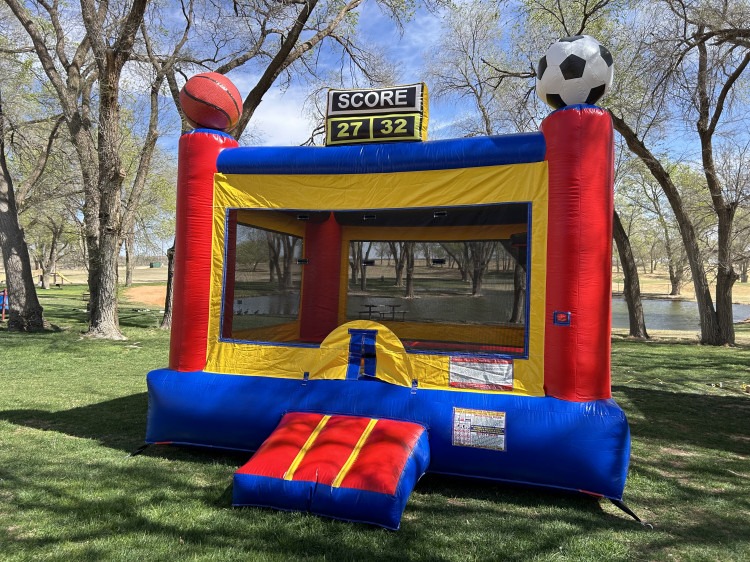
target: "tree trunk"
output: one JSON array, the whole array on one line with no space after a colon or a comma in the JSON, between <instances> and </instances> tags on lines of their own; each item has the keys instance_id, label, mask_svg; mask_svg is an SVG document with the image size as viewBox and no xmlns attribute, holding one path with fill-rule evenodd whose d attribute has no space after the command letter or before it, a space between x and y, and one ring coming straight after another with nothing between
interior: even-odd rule
<instances>
[{"instance_id":1,"label":"tree trunk","mask_svg":"<svg viewBox=\"0 0 750 562\"><path fill-rule=\"evenodd\" d=\"M366 252L363 252L364 248L364 242L359 242L360 246L360 253L361 257L359 261L360 275L360 291L367 291L367 267L366 263L369 259L369 255L372 248L372 242L368 243L368 247Z\"/></svg>"},{"instance_id":2,"label":"tree trunk","mask_svg":"<svg viewBox=\"0 0 750 562\"><path fill-rule=\"evenodd\" d=\"M639 278L628 236L616 211L613 216L613 236L619 253L624 279L624 286L623 291L628 309L629 321L629 335L634 338L645 339L649 338L646 328L642 305Z\"/></svg>"},{"instance_id":3,"label":"tree trunk","mask_svg":"<svg viewBox=\"0 0 750 562\"><path fill-rule=\"evenodd\" d=\"M452 247L448 244L441 242L441 246L452 261L449 261L449 267L453 267L453 262L458 267L462 282L468 282L469 278L468 266L469 260L468 243L464 242L462 243L458 243Z\"/></svg>"},{"instance_id":4,"label":"tree trunk","mask_svg":"<svg viewBox=\"0 0 750 562\"><path fill-rule=\"evenodd\" d=\"M350 258L349 262L351 277L350 275L350 280L352 288L356 287L359 279L360 266L359 264L361 260L361 242L350 242Z\"/></svg>"},{"instance_id":5,"label":"tree trunk","mask_svg":"<svg viewBox=\"0 0 750 562\"><path fill-rule=\"evenodd\" d=\"M174 273L174 259L175 249L174 244L167 251L168 270L167 275L166 297L164 307L164 313L160 327L161 329L170 330L172 322L173 283Z\"/></svg>"},{"instance_id":6,"label":"tree trunk","mask_svg":"<svg viewBox=\"0 0 750 562\"><path fill-rule=\"evenodd\" d=\"M406 242L404 244L403 253L405 254L406 270L406 279L405 298L414 298L414 242Z\"/></svg>"},{"instance_id":7,"label":"tree trunk","mask_svg":"<svg viewBox=\"0 0 750 562\"><path fill-rule=\"evenodd\" d=\"M8 210L6 195L0 186L0 247L3 259L9 303L8 330L13 331L32 332L44 330L46 325L43 315L43 309L39 303L34 284L27 248L21 228Z\"/></svg>"},{"instance_id":8,"label":"tree trunk","mask_svg":"<svg viewBox=\"0 0 750 562\"><path fill-rule=\"evenodd\" d=\"M483 268L475 266L472 271L471 279L472 281L472 296L477 297L482 296L483 280Z\"/></svg>"},{"instance_id":9,"label":"tree trunk","mask_svg":"<svg viewBox=\"0 0 750 562\"><path fill-rule=\"evenodd\" d=\"M50 276L56 272L59 249L59 240L63 230L63 225L54 225L51 227L52 235L49 252L47 253L47 257L41 264L43 273L42 284L42 288L46 290L50 288Z\"/></svg>"},{"instance_id":10,"label":"tree trunk","mask_svg":"<svg viewBox=\"0 0 750 562\"><path fill-rule=\"evenodd\" d=\"M283 292L289 292L293 287L293 282L292 267L294 262L295 250L297 239L291 236L283 235L279 235L282 239L282 243L284 248L283 265L283 279L281 284Z\"/></svg>"},{"instance_id":11,"label":"tree trunk","mask_svg":"<svg viewBox=\"0 0 750 562\"><path fill-rule=\"evenodd\" d=\"M716 131L716 127L723 110L723 96L728 94L734 81L738 79L750 63L750 53L746 52L741 61L732 73L727 76L727 80L721 88L712 114L710 110L712 95L718 87L711 78L709 69L711 63L706 44L701 42L697 46L698 54L697 92L699 117L696 123L696 127L701 144L701 156L705 178L717 218L718 240L718 264L716 276L716 311L713 315L713 307L704 311L705 315L711 319L713 330L705 342L714 345L734 345L735 339L732 304L732 288L737 278L737 274L733 269L731 240L736 203L727 201L717 173L713 150L713 138ZM698 31L703 33L703 27L698 25Z\"/></svg>"},{"instance_id":12,"label":"tree trunk","mask_svg":"<svg viewBox=\"0 0 750 562\"><path fill-rule=\"evenodd\" d=\"M125 246L125 256L126 260L125 265L125 271L126 275L125 282L125 287L131 287L133 283L133 273L135 265L134 244L134 233L131 231L126 234L124 242Z\"/></svg>"},{"instance_id":13,"label":"tree trunk","mask_svg":"<svg viewBox=\"0 0 750 562\"><path fill-rule=\"evenodd\" d=\"M739 279L739 275L734 271L732 262L731 235L734 216L734 206L727 206L718 213L718 265L716 275L716 314L721 336L721 342L724 344L735 345L735 336L733 312L733 300L732 295L734 283Z\"/></svg>"},{"instance_id":14,"label":"tree trunk","mask_svg":"<svg viewBox=\"0 0 750 562\"><path fill-rule=\"evenodd\" d=\"M99 243L92 253L92 260L96 265L96 276L93 287L90 287L91 304L88 336L117 340L125 340L125 336L120 332L118 310L118 261L121 237L120 228L120 190L122 178L119 166L119 157L113 154L100 156L100 168L109 172L100 176ZM108 143L100 139L100 147ZM106 149L100 148L100 153L107 153ZM100 131L100 137L106 135Z\"/></svg>"},{"instance_id":15,"label":"tree trunk","mask_svg":"<svg viewBox=\"0 0 750 562\"><path fill-rule=\"evenodd\" d=\"M482 296L483 279L495 249L495 243L484 241L472 241L465 244L468 253L467 266L467 270L470 266L470 274L472 285L472 295L477 297Z\"/></svg>"},{"instance_id":16,"label":"tree trunk","mask_svg":"<svg viewBox=\"0 0 750 562\"><path fill-rule=\"evenodd\" d=\"M517 260L514 270L514 297L512 310L509 322L514 323L524 322L525 316L526 288L526 269Z\"/></svg>"},{"instance_id":17,"label":"tree trunk","mask_svg":"<svg viewBox=\"0 0 750 562\"><path fill-rule=\"evenodd\" d=\"M669 268L670 288L669 296L679 296L681 289L681 275L679 275L676 267L670 260L669 264Z\"/></svg>"},{"instance_id":18,"label":"tree trunk","mask_svg":"<svg viewBox=\"0 0 750 562\"><path fill-rule=\"evenodd\" d=\"M3 172L0 182L0 243L8 293L9 304L8 329L12 331L33 332L45 329L46 325L43 315L43 309L38 300L28 250L22 229L19 224L12 182L7 181L4 151L1 156ZM0 146L3 151L5 146Z\"/></svg>"},{"instance_id":19,"label":"tree trunk","mask_svg":"<svg viewBox=\"0 0 750 562\"><path fill-rule=\"evenodd\" d=\"M425 264L427 268L431 268L433 267L432 260L431 248L429 243L425 243L421 245L424 253L425 263Z\"/></svg>"},{"instance_id":20,"label":"tree trunk","mask_svg":"<svg viewBox=\"0 0 750 562\"><path fill-rule=\"evenodd\" d=\"M405 243L401 242L389 242L389 247L394 258L395 276L395 287L403 287L403 277L405 261L405 252L404 247Z\"/></svg>"},{"instance_id":21,"label":"tree trunk","mask_svg":"<svg viewBox=\"0 0 750 562\"><path fill-rule=\"evenodd\" d=\"M50 279L52 270L51 260L47 259L40 263L42 272L41 276L41 280L40 287L44 290L50 289L51 283Z\"/></svg>"},{"instance_id":22,"label":"tree trunk","mask_svg":"<svg viewBox=\"0 0 750 562\"><path fill-rule=\"evenodd\" d=\"M2 108L2 100L0 100L0 167L2 171L0 175L0 244L8 292L8 329L12 331L33 332L45 329L47 325L43 316L43 309L39 302L35 287L29 254L22 229L19 222L12 177L8 169L5 154L5 141L4 116Z\"/></svg>"},{"instance_id":23,"label":"tree trunk","mask_svg":"<svg viewBox=\"0 0 750 562\"><path fill-rule=\"evenodd\" d=\"M273 282L281 283L282 281L279 263L280 256L279 255L280 251L276 234L270 232L266 232L266 238L268 247L269 263L269 283L275 283Z\"/></svg>"}]
</instances>

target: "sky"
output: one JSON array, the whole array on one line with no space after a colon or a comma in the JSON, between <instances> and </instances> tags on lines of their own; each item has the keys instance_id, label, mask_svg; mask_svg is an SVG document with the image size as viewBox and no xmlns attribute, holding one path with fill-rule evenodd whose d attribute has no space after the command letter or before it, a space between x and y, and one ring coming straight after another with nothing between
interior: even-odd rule
<instances>
[{"instance_id":1,"label":"sky","mask_svg":"<svg viewBox=\"0 0 750 562\"><path fill-rule=\"evenodd\" d=\"M360 21L368 24L360 26L361 37L368 43L387 47L388 62L396 64L400 73L398 85L425 81L423 67L432 47L436 42L441 32L439 18L423 10L419 16L406 24L404 32L401 36L395 25L382 13L373 0L368 0L363 6ZM309 137L313 125L302 110L307 91L305 86L294 84L285 91L277 87L272 88L264 98L250 124L259 133L258 144L272 146L299 145ZM434 138L440 128L451 121L454 111L451 104L441 103L430 98L429 123L430 136ZM252 75L237 73L230 76L244 97L254 81Z\"/></svg>"}]
</instances>

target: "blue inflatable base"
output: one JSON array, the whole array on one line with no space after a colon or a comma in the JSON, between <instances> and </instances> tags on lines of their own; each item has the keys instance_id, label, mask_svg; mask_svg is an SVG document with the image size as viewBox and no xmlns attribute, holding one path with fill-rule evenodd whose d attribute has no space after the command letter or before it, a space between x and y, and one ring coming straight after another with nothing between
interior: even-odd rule
<instances>
[{"instance_id":1,"label":"blue inflatable base","mask_svg":"<svg viewBox=\"0 0 750 562\"><path fill-rule=\"evenodd\" d=\"M430 459L428 472L494 480L583 492L618 500L622 499L630 455L630 437L628 424L622 409L611 399L586 402L567 402L555 398L408 388L371 380L319 380L309 381L196 372L181 372L164 369L152 371L147 377L149 402L146 442L179 444L255 451L272 432L284 414L291 411L362 416L415 422L428 428ZM471 412L504 422L489 429L487 445L477 439L467 447L465 439L458 434L462 412ZM492 432L504 434L501 440Z\"/></svg>"}]
</instances>

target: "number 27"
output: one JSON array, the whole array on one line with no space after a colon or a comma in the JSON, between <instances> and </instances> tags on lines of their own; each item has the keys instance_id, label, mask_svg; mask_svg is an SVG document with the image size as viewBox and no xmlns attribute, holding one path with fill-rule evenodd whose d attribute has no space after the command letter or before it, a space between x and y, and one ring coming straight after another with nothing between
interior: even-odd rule
<instances>
[{"instance_id":1,"label":"number 27","mask_svg":"<svg viewBox=\"0 0 750 562\"><path fill-rule=\"evenodd\" d=\"M352 136L356 137L360 128L364 124L360 121L356 121L354 122L342 122L337 125L338 130L337 137L348 137ZM349 129L353 129L352 130L350 135Z\"/></svg>"}]
</instances>

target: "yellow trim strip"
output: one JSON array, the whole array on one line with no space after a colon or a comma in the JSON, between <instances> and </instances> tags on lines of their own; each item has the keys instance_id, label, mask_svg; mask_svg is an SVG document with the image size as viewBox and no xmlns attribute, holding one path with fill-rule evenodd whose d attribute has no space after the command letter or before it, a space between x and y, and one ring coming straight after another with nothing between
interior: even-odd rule
<instances>
[{"instance_id":1,"label":"yellow trim strip","mask_svg":"<svg viewBox=\"0 0 750 562\"><path fill-rule=\"evenodd\" d=\"M327 423L331 416L332 415L325 415L320 421L296 456L283 476L284 480L292 480L297 469L305 456Z\"/></svg>"},{"instance_id":2,"label":"yellow trim strip","mask_svg":"<svg viewBox=\"0 0 750 562\"><path fill-rule=\"evenodd\" d=\"M331 485L332 488L338 488L352 467L359 455L367 439L379 420L377 419L371 419L367 425L350 455Z\"/></svg>"}]
</instances>

